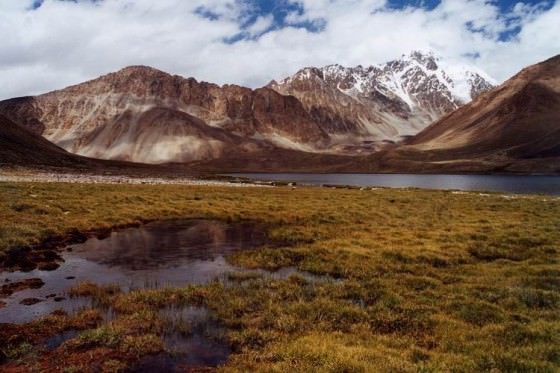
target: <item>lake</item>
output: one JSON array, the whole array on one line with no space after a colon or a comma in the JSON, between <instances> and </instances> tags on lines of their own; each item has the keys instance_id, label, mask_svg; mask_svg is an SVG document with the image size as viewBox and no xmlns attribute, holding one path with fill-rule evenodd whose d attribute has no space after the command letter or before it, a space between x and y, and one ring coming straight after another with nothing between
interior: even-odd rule
<instances>
[{"instance_id":1,"label":"lake","mask_svg":"<svg viewBox=\"0 0 560 373\"><path fill-rule=\"evenodd\" d=\"M315 174L285 173L234 173L226 176L244 177L262 181L286 181L309 185L346 185L364 187L388 187L399 188L412 187L430 189L499 192L506 193L541 194L560 195L560 176L527 176L493 175L459 175L393 174Z\"/></svg>"}]
</instances>

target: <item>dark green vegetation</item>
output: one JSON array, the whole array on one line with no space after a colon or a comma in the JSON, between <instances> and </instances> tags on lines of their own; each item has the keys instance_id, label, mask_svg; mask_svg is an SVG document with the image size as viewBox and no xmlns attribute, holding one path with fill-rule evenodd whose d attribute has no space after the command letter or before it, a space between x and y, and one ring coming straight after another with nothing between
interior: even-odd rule
<instances>
[{"instance_id":1,"label":"dark green vegetation","mask_svg":"<svg viewBox=\"0 0 560 373\"><path fill-rule=\"evenodd\" d=\"M243 267L273 269L290 266L334 279L316 282L296 275L282 281L243 273L230 276L229 281L177 289L141 290L125 294L114 288L83 284L72 290L75 295L95 297L98 308L73 317L59 314L22 326L0 327L0 347L10 369L25 371L36 369L82 371L90 365L106 371L119 371L143 355L161 351L166 322L157 311L171 305L205 305L225 327L227 340L235 350L224 371L323 371L346 372L375 371L501 371L552 372L560 370L560 200L542 196L511 198L501 196L413 190L336 190L317 188L241 188L0 183L0 246L5 253L13 252L51 237L155 219L186 217L232 220L253 219L269 224L271 237L287 242L290 246L242 252L228 259ZM85 330L51 352L38 349L42 339L66 329ZM103 307L111 306L118 314L110 324L101 324L99 316Z\"/></svg>"}]
</instances>

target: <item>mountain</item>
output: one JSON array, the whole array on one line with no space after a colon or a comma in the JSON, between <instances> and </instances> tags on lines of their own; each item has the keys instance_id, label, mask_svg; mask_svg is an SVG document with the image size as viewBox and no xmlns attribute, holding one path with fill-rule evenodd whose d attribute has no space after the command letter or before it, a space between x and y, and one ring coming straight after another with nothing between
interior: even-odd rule
<instances>
[{"instance_id":1,"label":"mountain","mask_svg":"<svg viewBox=\"0 0 560 373\"><path fill-rule=\"evenodd\" d=\"M338 65L332 65L321 68L310 67L301 70L294 75L278 82L274 81L266 86L284 95L293 95L301 101L311 116L331 137L331 151L335 150L352 152L379 150L387 143L397 142L414 135L442 116L455 110L493 87L494 81L481 71L473 67L450 64L430 53L416 51L408 55L403 55L401 59L388 62L384 64L365 67L360 66L349 68Z\"/></svg>"},{"instance_id":2,"label":"mountain","mask_svg":"<svg viewBox=\"0 0 560 373\"><path fill-rule=\"evenodd\" d=\"M219 86L171 75L149 67L133 66L88 82L38 96L13 99L0 102L0 113L51 141L69 152L90 157L150 163L185 162L218 158L233 148L240 152L262 151L276 145L299 150L313 150L326 147L329 137L310 116L296 98L282 95L270 89L264 88L253 90L233 85Z\"/></svg>"},{"instance_id":3,"label":"mountain","mask_svg":"<svg viewBox=\"0 0 560 373\"><path fill-rule=\"evenodd\" d=\"M41 136L18 124L17 124L0 114L0 169L9 168L16 166L30 169L49 170L55 172L75 172L98 173L118 175L165 176L174 176L178 174L185 174L187 170L175 167L153 166L134 163L93 159L69 153Z\"/></svg>"},{"instance_id":4,"label":"mountain","mask_svg":"<svg viewBox=\"0 0 560 373\"><path fill-rule=\"evenodd\" d=\"M297 171L304 172L308 171L321 172L327 171L334 166L346 164L350 161L351 157L323 154L309 153L293 150L279 148L274 146L262 147L251 152L244 152L234 147L226 148L221 158L209 160L204 160L183 164L173 163L158 165L88 158L70 153L21 125L17 124L0 114L0 170L16 166L28 169L36 169L42 171L95 174L114 175L120 178L124 175L136 177L160 177L169 178L206 175L209 171L213 173L230 170L256 170Z\"/></svg>"},{"instance_id":5,"label":"mountain","mask_svg":"<svg viewBox=\"0 0 560 373\"><path fill-rule=\"evenodd\" d=\"M370 157L369 161L357 166L375 169L396 170L425 170L486 171L544 173L560 173L560 54L543 62L526 68L506 82L442 118L399 147Z\"/></svg>"},{"instance_id":6,"label":"mountain","mask_svg":"<svg viewBox=\"0 0 560 373\"><path fill-rule=\"evenodd\" d=\"M88 157L155 164L212 160L232 153L255 154L277 148L307 152L346 155L368 154L378 150L381 146L417 133L433 120L454 109L490 86L487 78L468 69L442 69L443 63L432 55L415 52L401 60L367 68L358 67L351 69L333 66L322 69L305 69L289 79L254 90L234 85L221 86L169 74L146 66L132 66L87 82L38 96L12 99L0 102L0 112L13 121L44 137L69 152Z\"/></svg>"},{"instance_id":7,"label":"mountain","mask_svg":"<svg viewBox=\"0 0 560 373\"><path fill-rule=\"evenodd\" d=\"M74 155L67 152L40 136L14 123L0 114L0 165L27 165L32 164L58 166L76 166L81 167L89 165L89 161L80 157Z\"/></svg>"},{"instance_id":8,"label":"mountain","mask_svg":"<svg viewBox=\"0 0 560 373\"><path fill-rule=\"evenodd\" d=\"M466 152L481 155L501 151L512 157L519 158L534 157L546 155L560 156L560 54L546 61L526 68L499 87L462 108L452 113L430 126L409 143L419 149L430 149L451 150L456 153Z\"/></svg>"},{"instance_id":9,"label":"mountain","mask_svg":"<svg viewBox=\"0 0 560 373\"><path fill-rule=\"evenodd\" d=\"M35 97L14 99L0 102L0 131L0 164L66 166L121 171L124 166L136 173L151 174L155 172L170 174L189 172L260 171L329 172L395 172L560 173L560 55L541 63L528 67L501 85L479 95L469 103L448 114L404 142L366 156L346 156L281 148L265 137L281 131L290 132L295 122L302 126L289 138L319 147L331 136L328 127L318 125L312 115L295 97L283 96L269 89L252 90L234 86L219 87L211 84L169 75L147 67L132 67L87 83ZM127 163L96 160L70 154L39 135L44 134L64 146L101 157L131 159L158 162L164 159L182 159L183 153L195 160L185 165L172 164L157 167ZM219 122L225 111L227 119ZM188 146L181 148L183 139ZM192 146L198 140L199 148Z\"/></svg>"}]
</instances>

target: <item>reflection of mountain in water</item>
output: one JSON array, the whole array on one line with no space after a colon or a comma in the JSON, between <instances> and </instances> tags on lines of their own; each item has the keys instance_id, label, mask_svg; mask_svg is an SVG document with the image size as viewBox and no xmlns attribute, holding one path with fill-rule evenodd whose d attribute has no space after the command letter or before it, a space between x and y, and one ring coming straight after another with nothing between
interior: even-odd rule
<instances>
[{"instance_id":1,"label":"reflection of mountain in water","mask_svg":"<svg viewBox=\"0 0 560 373\"><path fill-rule=\"evenodd\" d=\"M235 250L260 246L267 243L264 227L253 223L228 223L217 221L199 220L179 221L172 221L151 223L139 228L134 228L112 233L109 237L101 240L91 239L84 243L72 247L76 253L83 253L82 257L97 263L132 270L140 270L164 267L176 267L193 260L209 260Z\"/></svg>"},{"instance_id":2,"label":"reflection of mountain in water","mask_svg":"<svg viewBox=\"0 0 560 373\"><path fill-rule=\"evenodd\" d=\"M78 310L92 306L89 299L67 297L65 291L81 282L90 282L102 285L107 284L118 285L124 292L134 289L184 286L188 284L203 284L238 268L227 263L224 256L235 250L253 248L269 243L264 225L247 222L228 223L209 220L173 220L162 222L155 222L140 227L127 229L113 233L105 239L92 238L81 244L70 246L73 250L61 252L64 260L56 271L7 272L0 281L8 280L14 282L32 278L40 278L46 284L38 289L29 289L16 293L6 300L6 306L0 310L0 322L19 323L29 321L60 308L71 315ZM23 307L18 303L25 298L36 298L45 300L32 307ZM46 297L53 294L64 297L62 301L58 302Z\"/></svg>"}]
</instances>

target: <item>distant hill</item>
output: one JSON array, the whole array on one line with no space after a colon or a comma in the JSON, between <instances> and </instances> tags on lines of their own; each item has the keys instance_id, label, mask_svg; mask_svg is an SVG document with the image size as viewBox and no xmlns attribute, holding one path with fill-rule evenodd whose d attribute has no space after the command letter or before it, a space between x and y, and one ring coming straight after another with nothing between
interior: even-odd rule
<instances>
[{"instance_id":1,"label":"distant hill","mask_svg":"<svg viewBox=\"0 0 560 373\"><path fill-rule=\"evenodd\" d=\"M0 113L51 141L69 152L94 158L158 164L217 159L233 149L242 153L258 152L277 146L299 150L308 150L328 143L328 136L310 116L295 97L282 95L270 89L265 88L254 90L232 85L220 86L172 75L146 66L132 66L88 82L38 96L0 101Z\"/></svg>"},{"instance_id":2,"label":"distant hill","mask_svg":"<svg viewBox=\"0 0 560 373\"><path fill-rule=\"evenodd\" d=\"M409 54L380 65L348 67L337 65L331 65L320 68L312 67L304 68L293 75L278 82L272 81L267 87L286 95L293 95L299 99L313 118L331 137L330 151L349 154L366 153L382 149L390 143L398 142L407 137L413 136L436 120L469 102L494 86L494 81L483 72L473 66L452 64L430 52L413 51Z\"/></svg>"},{"instance_id":3,"label":"distant hill","mask_svg":"<svg viewBox=\"0 0 560 373\"><path fill-rule=\"evenodd\" d=\"M17 124L0 114L0 168L17 166L27 168L50 171L102 173L107 174L149 176L161 176L192 173L188 167L182 166L159 166L136 163L103 160L84 157L70 153L24 127Z\"/></svg>"},{"instance_id":4,"label":"distant hill","mask_svg":"<svg viewBox=\"0 0 560 373\"><path fill-rule=\"evenodd\" d=\"M0 101L0 113L72 153L88 157L155 164L215 160L233 152L258 155L264 152L276 152L276 148L318 154L358 155L369 154L419 132L434 120L451 111L492 87L491 80L482 73L465 66L449 66L431 53L412 52L409 56L378 66L347 68L336 65L320 68L306 68L291 77L258 89L251 89L234 85L221 86L169 74L147 66L131 66L87 82L37 96Z\"/></svg>"},{"instance_id":5,"label":"distant hill","mask_svg":"<svg viewBox=\"0 0 560 373\"><path fill-rule=\"evenodd\" d=\"M363 162L356 162L351 168L361 170L440 172L450 171L457 172L511 172L534 173L560 173L560 55L540 63L526 68L504 83L440 119L402 145L366 158Z\"/></svg>"},{"instance_id":6,"label":"distant hill","mask_svg":"<svg viewBox=\"0 0 560 373\"><path fill-rule=\"evenodd\" d=\"M230 171L279 172L355 172L560 173L560 55L527 68L493 90L482 75L466 70L455 71L456 80L444 78L450 74L439 68L438 59L429 55L413 54L406 59L386 64L391 71L333 66L323 69L305 69L291 78L256 90L235 86L219 86L171 75L148 67L130 67L86 83L34 97L18 98L0 102L1 124L0 162L7 164L25 164L118 169L123 167L151 172L226 172ZM406 133L385 124L374 127L362 126L367 106L392 117L402 115L403 125L409 125L419 118L443 117L413 136L404 136L404 141L382 140L382 145L364 138L383 128L399 137ZM397 95L388 88L397 86L407 89ZM352 146L340 146L344 141L355 140ZM396 71L400 72L399 80L389 79ZM369 74L377 80L366 81L364 74ZM361 110L355 104L344 104L359 99ZM90 158L115 160L106 163ZM470 96L474 99L460 107Z\"/></svg>"},{"instance_id":7,"label":"distant hill","mask_svg":"<svg viewBox=\"0 0 560 373\"><path fill-rule=\"evenodd\" d=\"M446 151L450 154L474 156L499 155L515 159L525 159L560 156L560 54L544 62L528 67L500 86L448 115L427 128L412 139L409 144L419 150L433 150Z\"/></svg>"}]
</instances>

